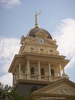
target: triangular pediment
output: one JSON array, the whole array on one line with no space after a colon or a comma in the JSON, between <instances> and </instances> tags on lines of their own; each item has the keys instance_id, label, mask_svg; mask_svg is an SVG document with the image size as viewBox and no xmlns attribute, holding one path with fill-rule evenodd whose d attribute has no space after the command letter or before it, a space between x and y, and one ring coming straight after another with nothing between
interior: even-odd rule
<instances>
[{"instance_id":1,"label":"triangular pediment","mask_svg":"<svg viewBox=\"0 0 75 100\"><path fill-rule=\"evenodd\" d=\"M36 38L31 38L28 40L28 44L35 44Z\"/></svg>"},{"instance_id":2,"label":"triangular pediment","mask_svg":"<svg viewBox=\"0 0 75 100\"><path fill-rule=\"evenodd\" d=\"M42 30L41 30L35 34L36 36L47 37L49 35L47 34Z\"/></svg>"},{"instance_id":3,"label":"triangular pediment","mask_svg":"<svg viewBox=\"0 0 75 100\"><path fill-rule=\"evenodd\" d=\"M50 45L57 45L52 41L54 40L49 40L47 38L45 44Z\"/></svg>"},{"instance_id":4,"label":"triangular pediment","mask_svg":"<svg viewBox=\"0 0 75 100\"><path fill-rule=\"evenodd\" d=\"M60 80L56 82L52 83L45 87L34 92L37 93L43 93L56 94L60 94L65 95L63 94L68 95L75 95L75 83L72 82L66 79L61 79L63 80Z\"/></svg>"}]
</instances>

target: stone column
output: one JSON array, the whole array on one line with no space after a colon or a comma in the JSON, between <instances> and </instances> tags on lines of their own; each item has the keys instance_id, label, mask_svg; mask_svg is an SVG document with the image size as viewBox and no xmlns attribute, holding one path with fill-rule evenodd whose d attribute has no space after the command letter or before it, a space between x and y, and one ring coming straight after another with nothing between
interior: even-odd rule
<instances>
[{"instance_id":1,"label":"stone column","mask_svg":"<svg viewBox=\"0 0 75 100\"><path fill-rule=\"evenodd\" d=\"M38 61L38 81L40 78L40 61Z\"/></svg>"},{"instance_id":2,"label":"stone column","mask_svg":"<svg viewBox=\"0 0 75 100\"><path fill-rule=\"evenodd\" d=\"M61 64L59 62L59 75L61 78Z\"/></svg>"},{"instance_id":3,"label":"stone column","mask_svg":"<svg viewBox=\"0 0 75 100\"><path fill-rule=\"evenodd\" d=\"M63 70L62 77L65 78L66 78L66 76L65 71L63 66Z\"/></svg>"},{"instance_id":4,"label":"stone column","mask_svg":"<svg viewBox=\"0 0 75 100\"><path fill-rule=\"evenodd\" d=\"M65 72L65 70L63 66L63 75Z\"/></svg>"},{"instance_id":5,"label":"stone column","mask_svg":"<svg viewBox=\"0 0 75 100\"><path fill-rule=\"evenodd\" d=\"M49 76L51 76L51 66L49 61Z\"/></svg>"},{"instance_id":6,"label":"stone column","mask_svg":"<svg viewBox=\"0 0 75 100\"><path fill-rule=\"evenodd\" d=\"M23 78L23 74L21 68L21 63L19 63L19 78L22 79Z\"/></svg>"},{"instance_id":7,"label":"stone column","mask_svg":"<svg viewBox=\"0 0 75 100\"><path fill-rule=\"evenodd\" d=\"M13 86L15 83L15 76L13 72Z\"/></svg>"},{"instance_id":8,"label":"stone column","mask_svg":"<svg viewBox=\"0 0 75 100\"><path fill-rule=\"evenodd\" d=\"M16 81L16 72L14 70L13 77L13 82L15 85Z\"/></svg>"},{"instance_id":9,"label":"stone column","mask_svg":"<svg viewBox=\"0 0 75 100\"><path fill-rule=\"evenodd\" d=\"M19 74L21 74L21 63L19 63Z\"/></svg>"},{"instance_id":10,"label":"stone column","mask_svg":"<svg viewBox=\"0 0 75 100\"><path fill-rule=\"evenodd\" d=\"M31 78L30 77L30 67L29 60L27 60L27 79Z\"/></svg>"},{"instance_id":11,"label":"stone column","mask_svg":"<svg viewBox=\"0 0 75 100\"><path fill-rule=\"evenodd\" d=\"M19 69L20 68L16 67L16 79L20 78L19 77Z\"/></svg>"},{"instance_id":12,"label":"stone column","mask_svg":"<svg viewBox=\"0 0 75 100\"><path fill-rule=\"evenodd\" d=\"M49 61L48 65L49 73L49 79L50 81L51 71L51 66Z\"/></svg>"}]
</instances>

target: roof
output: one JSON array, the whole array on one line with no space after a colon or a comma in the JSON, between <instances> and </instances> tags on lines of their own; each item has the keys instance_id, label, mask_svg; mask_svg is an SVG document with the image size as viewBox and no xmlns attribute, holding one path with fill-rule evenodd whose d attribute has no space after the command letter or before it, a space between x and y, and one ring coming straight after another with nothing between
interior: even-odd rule
<instances>
[{"instance_id":1,"label":"roof","mask_svg":"<svg viewBox=\"0 0 75 100\"><path fill-rule=\"evenodd\" d=\"M36 36L34 35L38 32L42 31L48 35L48 37L46 38L52 39L52 37L48 31L42 28L36 27L34 28L32 28L29 32L29 36L34 37Z\"/></svg>"},{"instance_id":2,"label":"roof","mask_svg":"<svg viewBox=\"0 0 75 100\"><path fill-rule=\"evenodd\" d=\"M73 100L71 99L74 98L72 99L75 100L75 83L65 78L64 78L62 79L61 79L57 81L52 83L53 84L48 84L48 85L42 88L32 92L31 95L30 95L28 100L32 100L30 99L34 97L39 97L39 98L43 97L44 99L42 100L45 100L46 97L50 98L53 97L54 98L55 97L59 98L63 97L63 98L68 100L69 99Z\"/></svg>"}]
</instances>

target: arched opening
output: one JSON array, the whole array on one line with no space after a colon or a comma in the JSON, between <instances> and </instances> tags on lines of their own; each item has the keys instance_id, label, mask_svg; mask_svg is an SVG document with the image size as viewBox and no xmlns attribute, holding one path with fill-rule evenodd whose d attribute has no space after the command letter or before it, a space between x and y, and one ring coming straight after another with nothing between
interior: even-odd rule
<instances>
[{"instance_id":1,"label":"arched opening","mask_svg":"<svg viewBox=\"0 0 75 100\"><path fill-rule=\"evenodd\" d=\"M54 71L55 70L51 69L51 76L54 76Z\"/></svg>"},{"instance_id":2,"label":"arched opening","mask_svg":"<svg viewBox=\"0 0 75 100\"><path fill-rule=\"evenodd\" d=\"M34 75L34 69L35 68L31 67L31 74Z\"/></svg>"},{"instance_id":3,"label":"arched opening","mask_svg":"<svg viewBox=\"0 0 75 100\"><path fill-rule=\"evenodd\" d=\"M35 85L33 88L32 86L31 92L35 91L36 89L37 91L37 87Z\"/></svg>"},{"instance_id":4,"label":"arched opening","mask_svg":"<svg viewBox=\"0 0 75 100\"><path fill-rule=\"evenodd\" d=\"M44 72L44 70L45 69L41 68L41 75L42 75L46 74Z\"/></svg>"}]
</instances>

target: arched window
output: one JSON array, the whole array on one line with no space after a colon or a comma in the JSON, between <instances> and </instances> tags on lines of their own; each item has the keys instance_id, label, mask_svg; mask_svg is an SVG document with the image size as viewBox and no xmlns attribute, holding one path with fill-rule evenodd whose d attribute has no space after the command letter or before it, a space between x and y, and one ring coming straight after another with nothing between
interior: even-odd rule
<instances>
[{"instance_id":1,"label":"arched window","mask_svg":"<svg viewBox=\"0 0 75 100\"><path fill-rule=\"evenodd\" d=\"M31 74L34 74L34 69L35 68L31 67Z\"/></svg>"},{"instance_id":2,"label":"arched window","mask_svg":"<svg viewBox=\"0 0 75 100\"><path fill-rule=\"evenodd\" d=\"M55 70L51 69L51 75L54 76L54 71Z\"/></svg>"},{"instance_id":3,"label":"arched window","mask_svg":"<svg viewBox=\"0 0 75 100\"><path fill-rule=\"evenodd\" d=\"M35 91L36 89L37 91L37 87L35 85L33 88L32 86L31 92Z\"/></svg>"},{"instance_id":4,"label":"arched window","mask_svg":"<svg viewBox=\"0 0 75 100\"><path fill-rule=\"evenodd\" d=\"M44 75L44 70L45 69L41 68L41 75Z\"/></svg>"}]
</instances>

